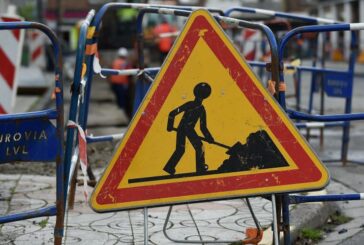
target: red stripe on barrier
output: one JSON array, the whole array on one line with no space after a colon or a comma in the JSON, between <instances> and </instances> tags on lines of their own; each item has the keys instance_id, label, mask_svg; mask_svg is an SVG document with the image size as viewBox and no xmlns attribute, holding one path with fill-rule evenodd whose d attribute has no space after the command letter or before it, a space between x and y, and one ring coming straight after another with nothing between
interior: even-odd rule
<instances>
[{"instance_id":1,"label":"red stripe on barrier","mask_svg":"<svg viewBox=\"0 0 364 245\"><path fill-rule=\"evenodd\" d=\"M40 34L39 33L34 31L34 32L31 33L31 37L33 40L37 38Z\"/></svg>"},{"instance_id":2,"label":"red stripe on barrier","mask_svg":"<svg viewBox=\"0 0 364 245\"><path fill-rule=\"evenodd\" d=\"M42 51L42 47L40 46L33 51L35 52L32 52L31 56L31 60L33 61L35 60L41 55Z\"/></svg>"},{"instance_id":3,"label":"red stripe on barrier","mask_svg":"<svg viewBox=\"0 0 364 245\"><path fill-rule=\"evenodd\" d=\"M84 188L83 192L85 199L86 204L88 200L87 180L87 175L88 177L87 170L88 166L87 153L87 149L86 134L81 126L70 120L67 125L68 127L73 128L77 128L78 131L79 151L80 164L83 175L83 188Z\"/></svg>"},{"instance_id":4,"label":"red stripe on barrier","mask_svg":"<svg viewBox=\"0 0 364 245\"><path fill-rule=\"evenodd\" d=\"M18 42L20 38L20 32L21 30L19 29L15 29L17 30L11 30L11 32L16 39ZM0 18L5 22L22 21L18 18L4 17L3 17Z\"/></svg>"},{"instance_id":5,"label":"red stripe on barrier","mask_svg":"<svg viewBox=\"0 0 364 245\"><path fill-rule=\"evenodd\" d=\"M257 33L257 31L255 30L250 29L246 29L243 34L245 40L250 39L253 35Z\"/></svg>"},{"instance_id":6,"label":"red stripe on barrier","mask_svg":"<svg viewBox=\"0 0 364 245\"><path fill-rule=\"evenodd\" d=\"M4 108L0 105L0 114L7 114L7 113Z\"/></svg>"},{"instance_id":7,"label":"red stripe on barrier","mask_svg":"<svg viewBox=\"0 0 364 245\"><path fill-rule=\"evenodd\" d=\"M245 59L251 61L255 60L255 57L256 51L254 48L253 50L249 52L245 55L244 54Z\"/></svg>"},{"instance_id":8,"label":"red stripe on barrier","mask_svg":"<svg viewBox=\"0 0 364 245\"><path fill-rule=\"evenodd\" d=\"M15 67L14 64L12 64L4 52L3 49L0 48L0 58L1 62L0 69L0 75L2 75L6 82L9 86L11 88L13 88L15 71Z\"/></svg>"}]
</instances>

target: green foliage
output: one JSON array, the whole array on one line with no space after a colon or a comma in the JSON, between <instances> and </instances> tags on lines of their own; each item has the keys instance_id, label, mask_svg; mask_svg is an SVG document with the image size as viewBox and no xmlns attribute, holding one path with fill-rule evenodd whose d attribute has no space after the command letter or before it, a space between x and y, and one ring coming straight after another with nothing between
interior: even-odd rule
<instances>
[{"instance_id":1,"label":"green foliage","mask_svg":"<svg viewBox=\"0 0 364 245\"><path fill-rule=\"evenodd\" d=\"M41 221L37 224L42 228L45 228L46 227L48 223L48 219L45 219Z\"/></svg>"},{"instance_id":2,"label":"green foliage","mask_svg":"<svg viewBox=\"0 0 364 245\"><path fill-rule=\"evenodd\" d=\"M35 8L34 4L30 3L28 3L21 6L20 6L18 11L20 16L22 16L26 20L31 21L29 20L34 20L35 16L34 17L35 12Z\"/></svg>"},{"instance_id":3,"label":"green foliage","mask_svg":"<svg viewBox=\"0 0 364 245\"><path fill-rule=\"evenodd\" d=\"M322 239L323 237L323 233L322 231L318 229L308 228L303 228L300 233L301 233L302 238L307 239L309 239L313 241L318 241Z\"/></svg>"},{"instance_id":4,"label":"green foliage","mask_svg":"<svg viewBox=\"0 0 364 245\"><path fill-rule=\"evenodd\" d=\"M327 223L335 225L340 225L348 222L352 220L354 218L348 217L346 216L341 214L340 212L336 212L336 213L330 216L330 222Z\"/></svg>"}]
</instances>

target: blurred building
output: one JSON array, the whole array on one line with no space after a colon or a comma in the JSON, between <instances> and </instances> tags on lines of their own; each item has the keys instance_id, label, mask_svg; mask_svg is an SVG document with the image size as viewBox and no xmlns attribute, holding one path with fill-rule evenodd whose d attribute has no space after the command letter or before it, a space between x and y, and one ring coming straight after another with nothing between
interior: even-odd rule
<instances>
[{"instance_id":1,"label":"blurred building","mask_svg":"<svg viewBox=\"0 0 364 245\"><path fill-rule=\"evenodd\" d=\"M61 18L61 24L64 26L72 26L81 19L85 18L89 10L93 7L88 0L76 0L78 1L70 0L61 0L63 1L55 0L46 0L45 3L44 15L48 25L49 25L53 28L55 28L57 24L57 17Z\"/></svg>"},{"instance_id":2,"label":"blurred building","mask_svg":"<svg viewBox=\"0 0 364 245\"><path fill-rule=\"evenodd\" d=\"M205 6L225 10L231 7L243 6L295 13L312 15L344 22L364 22L364 0L141 0L137 1L119 0L116 2L132 2L173 5L184 5ZM0 8L10 2L19 6L34 4L33 15L33 20L41 21L53 28L64 41L65 46L74 46L75 39L73 34L77 32L77 23L85 17L90 9L96 9L110 0L5 0L0 0ZM134 47L135 38L131 37L135 34L135 27L134 22L136 17L136 13L131 11L123 10L111 10L104 16L103 23L103 27L100 35L107 35L107 38L100 38L100 48L113 49L123 46L130 48ZM349 54L350 40L350 32L334 32L330 34L330 41L334 58L343 59L347 59ZM233 16L247 19L262 19L258 15L241 14L238 16ZM359 34L360 38L360 48L364 51L364 32ZM123 18L127 15L128 19Z\"/></svg>"},{"instance_id":3,"label":"blurred building","mask_svg":"<svg viewBox=\"0 0 364 245\"><path fill-rule=\"evenodd\" d=\"M44 21L47 25L56 31L58 36L62 40L63 46L63 51L65 52L74 50L76 48L78 37L78 25L77 25L80 20L84 19L90 9L92 9L92 6L88 0L79 0L75 1L71 0L45 0L44 3L44 7L43 11Z\"/></svg>"},{"instance_id":4,"label":"blurred building","mask_svg":"<svg viewBox=\"0 0 364 245\"><path fill-rule=\"evenodd\" d=\"M321 0L317 1L316 5L312 7L310 13L320 17L333 19L341 22L354 23L360 22L364 22L364 0ZM350 48L351 32L332 32L330 35L330 41L332 48L332 58L335 60L347 60L350 52ZM359 31L359 46L360 50L364 50L364 33Z\"/></svg>"},{"instance_id":5,"label":"blurred building","mask_svg":"<svg viewBox=\"0 0 364 245\"><path fill-rule=\"evenodd\" d=\"M273 10L278 11L282 11L284 5L282 0L206 0L205 6L219 9L226 10L233 7L238 7L242 6L246 7L257 8ZM258 20L266 19L267 17L263 15L255 14L243 13L239 13L235 12L232 16L238 18L253 20L257 19Z\"/></svg>"},{"instance_id":6,"label":"blurred building","mask_svg":"<svg viewBox=\"0 0 364 245\"><path fill-rule=\"evenodd\" d=\"M353 23L364 22L364 0L294 0L296 1L288 0L284 0L283 4L284 6L284 11L300 13L334 20L341 22ZM351 33L347 31L345 32L331 32L329 35L329 42L331 50L331 55L333 60L348 60L350 52L350 47ZM359 49L362 51L359 58L360 62L364 63L364 31L358 32L359 40Z\"/></svg>"}]
</instances>

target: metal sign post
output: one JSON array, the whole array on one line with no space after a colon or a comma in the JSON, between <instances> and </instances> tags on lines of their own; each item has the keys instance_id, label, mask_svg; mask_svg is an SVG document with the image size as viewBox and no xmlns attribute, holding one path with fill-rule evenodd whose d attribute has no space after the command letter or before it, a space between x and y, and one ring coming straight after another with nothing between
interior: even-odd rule
<instances>
[{"instance_id":1,"label":"metal sign post","mask_svg":"<svg viewBox=\"0 0 364 245\"><path fill-rule=\"evenodd\" d=\"M273 194L271 196L272 207L273 219L273 237L274 243L275 245L279 245L279 232L278 225L279 221L277 217L277 212L280 212L277 210L276 201L276 196L277 195Z\"/></svg>"},{"instance_id":2,"label":"metal sign post","mask_svg":"<svg viewBox=\"0 0 364 245\"><path fill-rule=\"evenodd\" d=\"M144 244L147 245L149 240L148 227L148 209L146 206L144 209L143 215L144 213Z\"/></svg>"}]
</instances>

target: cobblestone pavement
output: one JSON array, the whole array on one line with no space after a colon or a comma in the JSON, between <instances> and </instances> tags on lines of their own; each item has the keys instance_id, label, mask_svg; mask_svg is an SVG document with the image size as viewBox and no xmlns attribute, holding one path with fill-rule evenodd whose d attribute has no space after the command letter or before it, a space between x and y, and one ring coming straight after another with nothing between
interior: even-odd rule
<instances>
[{"instance_id":1,"label":"cobblestone pavement","mask_svg":"<svg viewBox=\"0 0 364 245\"><path fill-rule=\"evenodd\" d=\"M364 232L364 200L356 200L354 201L347 201L335 202L335 204L342 215L352 218L349 222L334 227L333 230L325 235L323 240L317 243L321 245L330 245L343 244L360 245L364 244L364 240L360 239L363 235L359 236ZM325 163L331 175L331 181L326 189L329 194L354 193L364 193L364 182L363 178L364 172L364 165L349 163L344 167L341 162L329 162ZM340 155L341 140L342 134L340 130L325 130L325 141L324 148L320 148L318 144L318 138L311 141L312 146L316 149L321 159L338 159ZM353 122L351 128L350 147L348 157L351 160L364 161L362 148L363 146L362 141L364 134L364 126L362 122Z\"/></svg>"},{"instance_id":2,"label":"cobblestone pavement","mask_svg":"<svg viewBox=\"0 0 364 245\"><path fill-rule=\"evenodd\" d=\"M245 237L244 232L246 228L254 226L253 220L243 199L181 205L174 206L167 228L168 235L177 240L226 240L231 241L240 240ZM77 188L77 193L75 207L68 214L65 240L67 244L144 244L143 227L144 221L143 210L137 210L108 213L96 213L83 201L82 188ZM1 195L0 210L1 214L22 210L40 208L54 202L55 192L55 178L51 177L31 175L0 175L0 191ZM1 227L0 244L30 244L49 244L53 242L53 230L55 222L55 217L45 217L6 224ZM148 214L149 244L172 244L163 234L163 227L168 209L168 207L150 208ZM271 225L271 203L263 198L252 198L251 202L255 212L262 226L266 228ZM196 229L194 222L196 222L198 229Z\"/></svg>"}]
</instances>

